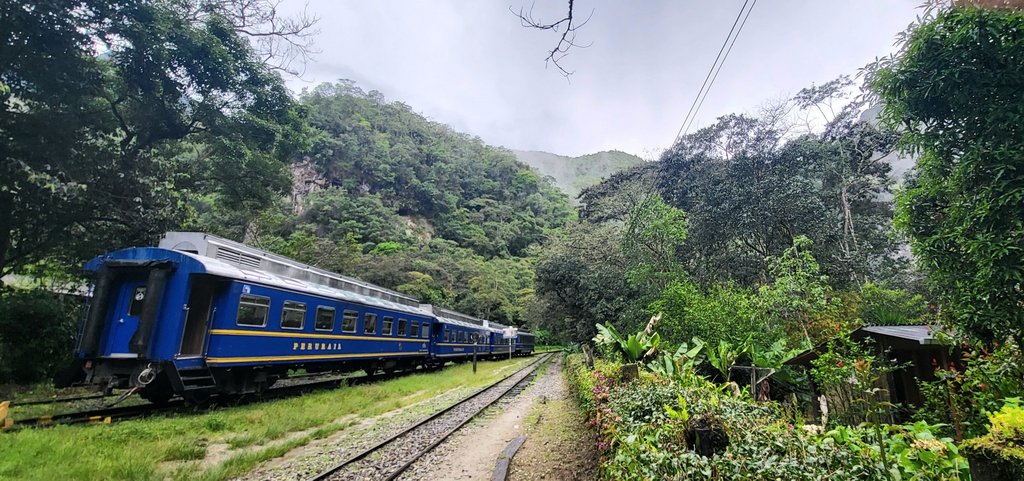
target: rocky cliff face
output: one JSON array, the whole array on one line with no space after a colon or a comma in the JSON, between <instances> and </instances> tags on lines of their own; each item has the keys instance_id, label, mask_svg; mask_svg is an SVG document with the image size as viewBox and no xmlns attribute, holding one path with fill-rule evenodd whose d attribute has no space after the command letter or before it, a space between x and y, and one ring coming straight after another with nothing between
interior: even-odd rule
<instances>
[{"instance_id":1,"label":"rocky cliff face","mask_svg":"<svg viewBox=\"0 0 1024 481\"><path fill-rule=\"evenodd\" d=\"M293 181L293 185L290 197L291 204L294 208L296 214L301 214L304 204L304 200L308 195L326 188L330 183L326 176L321 173L313 166L312 162L307 159L302 161L291 164L288 167Z\"/></svg>"}]
</instances>

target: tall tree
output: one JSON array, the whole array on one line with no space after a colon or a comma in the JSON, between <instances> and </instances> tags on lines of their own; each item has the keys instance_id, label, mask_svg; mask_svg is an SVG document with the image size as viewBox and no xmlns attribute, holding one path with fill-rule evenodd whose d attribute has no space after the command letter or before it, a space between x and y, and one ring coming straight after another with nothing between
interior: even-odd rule
<instances>
[{"instance_id":1,"label":"tall tree","mask_svg":"<svg viewBox=\"0 0 1024 481\"><path fill-rule=\"evenodd\" d=\"M984 339L999 340L1011 334L1024 342L1024 158L1024 18L1024 11L955 8L940 13L914 30L898 56L882 63L871 84L884 103L883 120L902 132L902 145L918 157L915 174L898 197L898 226L910 239L912 250L945 300L943 311L968 330Z\"/></svg>"},{"instance_id":2,"label":"tall tree","mask_svg":"<svg viewBox=\"0 0 1024 481\"><path fill-rule=\"evenodd\" d=\"M0 173L0 274L7 274L44 257L61 257L71 262L115 246L152 242L159 233L184 221L191 191L216 192L225 203L254 210L288 187L283 161L305 142L301 115L272 66L259 56L245 36L252 22L239 24L241 12L260 13L264 19L274 18L272 4L265 2L202 2L163 0L137 2L52 0L43 2L5 2L0 8L0 132ZM290 34L270 28L261 35L284 39Z\"/></svg>"}]
</instances>

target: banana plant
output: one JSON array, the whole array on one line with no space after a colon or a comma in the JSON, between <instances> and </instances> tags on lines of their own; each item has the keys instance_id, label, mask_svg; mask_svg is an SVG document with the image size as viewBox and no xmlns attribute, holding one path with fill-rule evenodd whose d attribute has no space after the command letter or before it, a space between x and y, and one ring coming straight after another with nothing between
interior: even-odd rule
<instances>
[{"instance_id":1,"label":"banana plant","mask_svg":"<svg viewBox=\"0 0 1024 481\"><path fill-rule=\"evenodd\" d=\"M649 363L648 367L651 371L656 372L669 379L678 379L685 373L692 372L696 364L699 364L699 357L705 346L705 342L696 337L692 339L694 344L692 347L688 343L684 343L679 346L674 353L663 352L659 357Z\"/></svg>"},{"instance_id":2,"label":"banana plant","mask_svg":"<svg viewBox=\"0 0 1024 481\"><path fill-rule=\"evenodd\" d=\"M724 340L720 340L717 349L709 349L707 352L709 363L721 373L727 383L730 381L732 368L743 355L750 352L749 342L745 342L734 344Z\"/></svg>"},{"instance_id":3,"label":"banana plant","mask_svg":"<svg viewBox=\"0 0 1024 481\"><path fill-rule=\"evenodd\" d=\"M617 331L612 325L604 325L599 323L595 325L599 334L594 339L596 342L616 346L625 359L626 362L632 364L640 361L647 357L654 355L660 343L660 334L656 333L649 336L642 332L630 335L624 338Z\"/></svg>"}]
</instances>

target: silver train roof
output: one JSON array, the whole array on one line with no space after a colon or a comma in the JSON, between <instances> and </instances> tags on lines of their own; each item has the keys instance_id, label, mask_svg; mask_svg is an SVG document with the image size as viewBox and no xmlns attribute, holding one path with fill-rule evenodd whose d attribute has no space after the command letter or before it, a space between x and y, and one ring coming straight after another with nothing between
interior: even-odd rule
<instances>
[{"instance_id":1,"label":"silver train roof","mask_svg":"<svg viewBox=\"0 0 1024 481\"><path fill-rule=\"evenodd\" d=\"M194 232L168 232L160 242L158 247L177 251L200 262L210 273L257 283L296 290L316 295L326 296L378 307L427 316L433 316L432 310L421 305L418 300L410 296L353 278L310 266L285 257L209 234Z\"/></svg>"}]
</instances>

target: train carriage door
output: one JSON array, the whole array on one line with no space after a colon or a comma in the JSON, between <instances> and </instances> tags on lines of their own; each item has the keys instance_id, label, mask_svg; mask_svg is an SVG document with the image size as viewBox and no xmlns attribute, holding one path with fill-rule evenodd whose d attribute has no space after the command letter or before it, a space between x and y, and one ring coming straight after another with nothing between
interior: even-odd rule
<instances>
[{"instance_id":1,"label":"train carriage door","mask_svg":"<svg viewBox=\"0 0 1024 481\"><path fill-rule=\"evenodd\" d=\"M187 306L187 315L179 351L179 357L201 356L203 353L210 322L214 312L214 300L218 294L224 291L225 283L206 276L193 276Z\"/></svg>"},{"instance_id":2,"label":"train carriage door","mask_svg":"<svg viewBox=\"0 0 1024 481\"><path fill-rule=\"evenodd\" d=\"M103 356L110 357L135 358L139 355L131 351L129 344L139 325L140 317L147 293L146 279L141 277L136 279L127 279L121 283L117 295L113 300L113 308L111 312L109 327L107 333Z\"/></svg>"}]
</instances>

